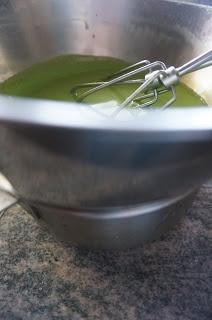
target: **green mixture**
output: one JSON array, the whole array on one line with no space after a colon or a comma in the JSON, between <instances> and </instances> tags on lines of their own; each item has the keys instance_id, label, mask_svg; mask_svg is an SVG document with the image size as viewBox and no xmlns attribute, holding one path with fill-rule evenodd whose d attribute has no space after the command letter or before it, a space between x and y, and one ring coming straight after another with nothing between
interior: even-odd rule
<instances>
[{"instance_id":1,"label":"green mixture","mask_svg":"<svg viewBox=\"0 0 212 320\"><path fill-rule=\"evenodd\" d=\"M129 65L129 64L121 60L110 58L72 55L68 55L66 56L61 56L39 64L37 64L12 77L0 84L0 93L15 96L29 97L67 101L75 101L75 96L70 93L70 89L74 86L86 82L100 81L109 75ZM118 85L109 87L87 97L83 102L95 105L109 102L114 105L118 105L135 90L137 86L129 84L130 85ZM182 83L177 86L177 99L173 106L195 106L206 105L203 99ZM163 105L170 97L170 93L169 93L159 97L159 102L157 102L157 106Z\"/></svg>"}]
</instances>

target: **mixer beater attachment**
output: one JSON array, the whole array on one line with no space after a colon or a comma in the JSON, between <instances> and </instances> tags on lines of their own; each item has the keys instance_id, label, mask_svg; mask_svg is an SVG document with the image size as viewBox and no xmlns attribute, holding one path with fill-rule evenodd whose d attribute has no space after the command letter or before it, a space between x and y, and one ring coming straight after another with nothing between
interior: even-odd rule
<instances>
[{"instance_id":1,"label":"mixer beater attachment","mask_svg":"<svg viewBox=\"0 0 212 320\"><path fill-rule=\"evenodd\" d=\"M162 109L166 109L174 103L177 97L176 94L176 90L175 86L179 83L181 77L187 74L212 65L212 50L211 50L197 57L178 68L172 66L167 68L167 67L163 62L159 61L151 62L146 59L121 70L111 75L101 82L97 82L85 83L74 86L71 90L71 94L73 94L78 102L82 102L85 98L98 91L114 85L135 84L138 86L133 93L122 102L116 110L115 115L119 113L123 109L132 105L132 103L136 105L137 108L143 108L150 107L156 104L160 95L162 95L167 92L171 92L171 97L162 107ZM140 79L132 79L132 77L139 76L140 74L145 75ZM83 89L89 89L80 94L78 93Z\"/></svg>"}]
</instances>

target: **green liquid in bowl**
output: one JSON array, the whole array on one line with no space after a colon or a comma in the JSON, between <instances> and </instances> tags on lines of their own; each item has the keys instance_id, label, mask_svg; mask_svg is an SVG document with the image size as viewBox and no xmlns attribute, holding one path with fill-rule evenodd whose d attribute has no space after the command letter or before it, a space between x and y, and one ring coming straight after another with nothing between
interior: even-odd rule
<instances>
[{"instance_id":1,"label":"green liquid in bowl","mask_svg":"<svg viewBox=\"0 0 212 320\"><path fill-rule=\"evenodd\" d=\"M86 82L91 82L100 81L110 75L129 65L129 64L121 60L110 58L73 55L69 55L65 56L61 56L42 63L37 64L19 73L0 84L0 93L13 96L29 97L36 98L57 100L64 101L74 101L76 98L70 93L70 89L74 86ZM83 102L90 104L95 105L106 103L118 105L126 99L138 86L130 84L128 85L118 85L109 87L87 97ZM177 87L177 99L173 105L174 106L181 106L186 107L206 105L203 99L184 84L179 84ZM170 97L170 93L167 93L162 96L160 96L156 106L162 106Z\"/></svg>"}]
</instances>

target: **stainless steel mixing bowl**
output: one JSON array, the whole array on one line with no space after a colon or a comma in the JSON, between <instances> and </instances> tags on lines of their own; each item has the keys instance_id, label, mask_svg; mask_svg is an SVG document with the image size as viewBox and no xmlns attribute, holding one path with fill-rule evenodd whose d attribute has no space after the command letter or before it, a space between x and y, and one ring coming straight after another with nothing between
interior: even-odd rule
<instances>
[{"instance_id":1,"label":"stainless steel mixing bowl","mask_svg":"<svg viewBox=\"0 0 212 320\"><path fill-rule=\"evenodd\" d=\"M156 237L174 223L186 209L188 201L187 197L212 175L212 109L199 108L186 110L182 109L150 113L143 117L120 120L104 118L87 107L79 104L6 97L0 96L0 170L13 186L16 196L21 198L24 203L32 208L36 216L44 220L56 233L74 243L90 246L103 247L121 247L131 246ZM212 7L184 1L150 0L59 0L10 0L0 2L0 71L2 80L37 62L59 55L71 53L119 57L133 62L146 58L153 60L161 60L169 64L178 65L212 47ZM184 79L187 84L204 97L208 104L212 104L212 67L192 74Z\"/></svg>"}]
</instances>

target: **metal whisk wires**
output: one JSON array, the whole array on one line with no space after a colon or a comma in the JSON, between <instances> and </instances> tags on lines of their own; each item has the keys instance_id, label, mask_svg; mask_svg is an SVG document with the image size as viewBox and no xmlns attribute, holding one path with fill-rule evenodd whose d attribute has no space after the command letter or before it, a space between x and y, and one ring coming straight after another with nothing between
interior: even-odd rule
<instances>
[{"instance_id":1,"label":"metal whisk wires","mask_svg":"<svg viewBox=\"0 0 212 320\"><path fill-rule=\"evenodd\" d=\"M131 95L124 100L116 110L115 115L119 113L123 109L130 106L132 103L136 103L136 107L139 108L151 107L157 103L159 96L167 92L171 92L171 96L162 107L162 109L166 109L174 103L177 97L175 87L179 82L181 77L189 73L212 65L212 49L181 66L177 68L172 66L168 68L163 62L159 61L151 62L147 60L144 60L132 65L117 72L102 81L98 82L84 83L76 86L71 89L71 92L75 97L77 101L82 102L87 97L102 89L115 85L134 84L138 85L137 89L134 90ZM88 88L82 93L78 93L82 90ZM131 79L137 75L138 79ZM144 76L139 79L139 75Z\"/></svg>"}]
</instances>

